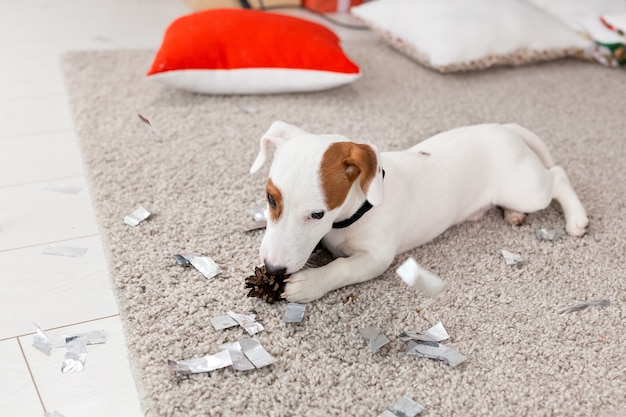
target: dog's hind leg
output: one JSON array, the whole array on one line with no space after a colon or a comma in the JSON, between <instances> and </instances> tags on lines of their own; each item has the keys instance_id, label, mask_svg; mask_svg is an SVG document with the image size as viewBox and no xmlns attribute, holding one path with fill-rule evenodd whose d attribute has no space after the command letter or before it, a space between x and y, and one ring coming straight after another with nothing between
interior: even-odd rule
<instances>
[{"instance_id":1,"label":"dog's hind leg","mask_svg":"<svg viewBox=\"0 0 626 417\"><path fill-rule=\"evenodd\" d=\"M560 166L556 166L550 169L553 175L553 198L559 202L563 210L566 220L566 229L569 234L575 236L581 236L585 234L589 221L585 210L580 200L574 191L564 170Z\"/></svg>"},{"instance_id":2,"label":"dog's hind leg","mask_svg":"<svg viewBox=\"0 0 626 417\"><path fill-rule=\"evenodd\" d=\"M585 234L588 221L585 209L575 193L564 170L558 166L547 169L538 161L531 161L527 160L507 175L507 179L500 183L497 205L505 207L505 216L508 210L509 216L515 217L523 213L531 213L546 208L550 203L552 199L556 199L562 206L566 221L566 229L569 235L580 236Z\"/></svg>"}]
</instances>

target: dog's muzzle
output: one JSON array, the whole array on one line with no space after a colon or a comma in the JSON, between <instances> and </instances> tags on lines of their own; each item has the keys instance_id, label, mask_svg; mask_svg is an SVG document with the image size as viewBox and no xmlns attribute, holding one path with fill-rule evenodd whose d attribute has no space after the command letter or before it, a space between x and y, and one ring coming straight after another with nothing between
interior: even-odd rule
<instances>
[{"instance_id":1,"label":"dog's muzzle","mask_svg":"<svg viewBox=\"0 0 626 417\"><path fill-rule=\"evenodd\" d=\"M266 270L266 271L268 275L284 275L286 272L286 267L280 266L276 266L266 261L264 262Z\"/></svg>"}]
</instances>

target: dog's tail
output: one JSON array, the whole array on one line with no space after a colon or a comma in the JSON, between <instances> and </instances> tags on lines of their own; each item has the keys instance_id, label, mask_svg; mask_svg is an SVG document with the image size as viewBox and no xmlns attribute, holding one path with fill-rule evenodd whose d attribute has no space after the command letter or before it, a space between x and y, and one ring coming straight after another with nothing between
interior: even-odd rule
<instances>
[{"instance_id":1,"label":"dog's tail","mask_svg":"<svg viewBox=\"0 0 626 417\"><path fill-rule=\"evenodd\" d=\"M552 156L549 150L543 141L533 132L517 124L505 124L504 127L520 135L528 147L532 149L542 162L546 168L551 168L556 165Z\"/></svg>"}]
</instances>

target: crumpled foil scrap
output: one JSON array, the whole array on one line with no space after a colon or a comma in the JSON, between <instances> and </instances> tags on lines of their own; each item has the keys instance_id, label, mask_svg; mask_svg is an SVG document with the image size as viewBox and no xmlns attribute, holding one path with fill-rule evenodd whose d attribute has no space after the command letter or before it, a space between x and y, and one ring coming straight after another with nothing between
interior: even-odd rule
<instances>
[{"instance_id":1,"label":"crumpled foil scrap","mask_svg":"<svg viewBox=\"0 0 626 417\"><path fill-rule=\"evenodd\" d=\"M267 204L262 206L256 206L249 210L249 214L252 216L252 221L236 226L235 230L239 232L246 232L264 228L266 228L267 224L268 213L267 208Z\"/></svg>"},{"instance_id":2,"label":"crumpled foil scrap","mask_svg":"<svg viewBox=\"0 0 626 417\"><path fill-rule=\"evenodd\" d=\"M448 285L436 275L421 267L414 258L410 257L396 270L397 275L408 285L419 289L430 297L435 297L445 290Z\"/></svg>"},{"instance_id":3,"label":"crumpled foil scrap","mask_svg":"<svg viewBox=\"0 0 626 417\"><path fill-rule=\"evenodd\" d=\"M390 342L386 335L376 326L369 326L361 331L362 338L366 341L371 353L374 353L384 346Z\"/></svg>"},{"instance_id":4,"label":"crumpled foil scrap","mask_svg":"<svg viewBox=\"0 0 626 417\"><path fill-rule=\"evenodd\" d=\"M77 337L67 343L67 348L61 369L63 373L76 373L81 371L84 369L87 353L87 339L84 337Z\"/></svg>"},{"instance_id":5,"label":"crumpled foil scrap","mask_svg":"<svg viewBox=\"0 0 626 417\"><path fill-rule=\"evenodd\" d=\"M504 259L506 265L510 265L512 266L514 265L520 267L522 266L524 262L520 254L515 253L502 249L501 248L500 252Z\"/></svg>"},{"instance_id":6,"label":"crumpled foil scrap","mask_svg":"<svg viewBox=\"0 0 626 417\"><path fill-rule=\"evenodd\" d=\"M423 406L408 397L404 396L399 399L386 410L377 417L414 417L421 413L425 409Z\"/></svg>"},{"instance_id":7,"label":"crumpled foil scrap","mask_svg":"<svg viewBox=\"0 0 626 417\"><path fill-rule=\"evenodd\" d=\"M452 366L455 367L466 361L469 358L459 352L440 343L440 342L449 338L449 336L443 325L439 322L434 326L427 330L415 333L404 332L399 335L400 340L407 342L406 354L408 354L446 362Z\"/></svg>"},{"instance_id":8,"label":"crumpled foil scrap","mask_svg":"<svg viewBox=\"0 0 626 417\"><path fill-rule=\"evenodd\" d=\"M544 228L536 229L535 234L539 240L556 241L558 240L566 234L565 230L562 228L551 229L549 230Z\"/></svg>"},{"instance_id":9,"label":"crumpled foil scrap","mask_svg":"<svg viewBox=\"0 0 626 417\"><path fill-rule=\"evenodd\" d=\"M148 210L141 206L138 206L131 214L124 217L124 223L125 223L131 226L136 226L140 223L148 218L152 214Z\"/></svg>"},{"instance_id":10,"label":"crumpled foil scrap","mask_svg":"<svg viewBox=\"0 0 626 417\"><path fill-rule=\"evenodd\" d=\"M302 322L305 313L306 305L298 303L287 303L284 319L284 323L297 323Z\"/></svg>"},{"instance_id":11,"label":"crumpled foil scrap","mask_svg":"<svg viewBox=\"0 0 626 417\"><path fill-rule=\"evenodd\" d=\"M50 355L52 348L66 347L67 349L62 365L61 369L63 373L73 373L82 371L86 360L87 350L87 345L101 344L106 342L106 335L104 331L93 331L71 335L67 335L50 337L35 323L36 333L33 339L33 346L44 353Z\"/></svg>"},{"instance_id":12,"label":"crumpled foil scrap","mask_svg":"<svg viewBox=\"0 0 626 417\"><path fill-rule=\"evenodd\" d=\"M222 344L219 353L198 358L178 361L168 360L167 363L170 369L181 375L209 372L226 367L231 366L238 371L243 371L261 368L275 363L275 359L263 348L259 342L253 339L244 339L238 342Z\"/></svg>"},{"instance_id":13,"label":"crumpled foil scrap","mask_svg":"<svg viewBox=\"0 0 626 417\"><path fill-rule=\"evenodd\" d=\"M192 254L173 254L173 257L179 265L186 267L191 265L195 267L205 278L210 279L222 273L221 267L214 261L209 257L204 256L200 256L196 254L190 253Z\"/></svg>"},{"instance_id":14,"label":"crumpled foil scrap","mask_svg":"<svg viewBox=\"0 0 626 417\"><path fill-rule=\"evenodd\" d=\"M256 321L256 312L238 311L229 311L227 314L239 324L243 328L244 328L249 335L252 336L264 330L264 326L260 323Z\"/></svg>"}]
</instances>

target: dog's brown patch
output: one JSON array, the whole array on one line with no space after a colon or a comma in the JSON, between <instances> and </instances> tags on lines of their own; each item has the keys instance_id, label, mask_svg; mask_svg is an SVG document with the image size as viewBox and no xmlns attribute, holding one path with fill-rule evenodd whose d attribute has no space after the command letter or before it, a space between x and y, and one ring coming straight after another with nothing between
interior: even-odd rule
<instances>
[{"instance_id":1,"label":"dog's brown patch","mask_svg":"<svg viewBox=\"0 0 626 417\"><path fill-rule=\"evenodd\" d=\"M282 195L280 191L274 184L271 179L268 179L266 186L266 190L268 201L273 200L275 204L268 204L270 219L273 221L277 221L280 217L282 213L283 209L283 200Z\"/></svg>"},{"instance_id":2,"label":"dog's brown patch","mask_svg":"<svg viewBox=\"0 0 626 417\"><path fill-rule=\"evenodd\" d=\"M325 196L327 207L331 210L341 206L345 200L350 189L354 181L360 176L360 187L366 194L370 184L376 175L377 169L376 153L370 146L363 144L358 144L351 142L335 142L328 147L323 156L320 169L321 183Z\"/></svg>"}]
</instances>

